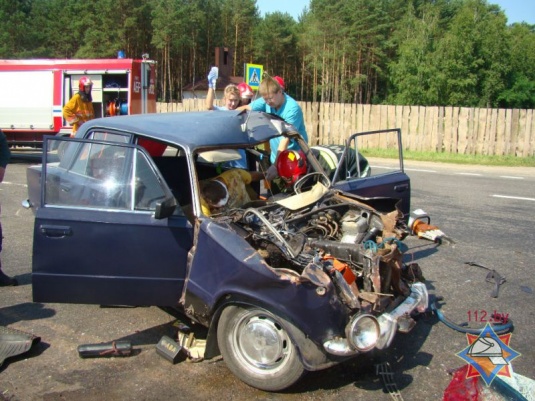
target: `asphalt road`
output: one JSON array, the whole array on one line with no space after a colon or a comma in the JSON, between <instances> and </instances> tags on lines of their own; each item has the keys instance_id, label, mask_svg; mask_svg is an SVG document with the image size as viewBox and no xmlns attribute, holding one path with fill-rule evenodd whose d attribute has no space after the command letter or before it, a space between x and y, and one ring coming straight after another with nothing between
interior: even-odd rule
<instances>
[{"instance_id":1,"label":"asphalt road","mask_svg":"<svg viewBox=\"0 0 535 401\"><path fill-rule=\"evenodd\" d=\"M394 375L393 380L404 400L440 400L451 378L447 371L466 364L457 354L468 346L466 335L450 329L431 315L423 316L410 334L398 335L387 352L367 354L350 362L324 371L311 373L296 387L285 393L271 394L248 387L233 376L220 359L195 363L183 362L173 365L155 353L155 346L163 335L173 335L175 318L157 308L103 308L98 306L31 303L31 252L33 229L33 214L19 205L26 196L25 172L29 159L23 162L15 160L8 168L5 180L0 186L4 248L1 258L4 271L20 280L18 287L0 288L0 325L40 336L41 341L26 354L6 360L0 368L0 400L20 401L47 400L227 400L391 400L373 366L387 361ZM410 248L405 259L419 262L431 293L443 296L445 300L442 310L449 319L481 328L494 310L509 315L515 325L509 346L521 355L512 362L514 372L535 379L535 306L534 249L535 169L486 168L406 162L407 171L411 177L413 198L411 209L421 208L431 215L431 221L456 242L439 245L410 236L406 241ZM128 338L134 346L135 354L129 357L81 359L76 348L81 344L106 342ZM484 281L488 271L464 262L473 262L494 269L506 278L497 298L489 297L493 285ZM372 159L372 169L388 168L388 162Z\"/></svg>"}]
</instances>

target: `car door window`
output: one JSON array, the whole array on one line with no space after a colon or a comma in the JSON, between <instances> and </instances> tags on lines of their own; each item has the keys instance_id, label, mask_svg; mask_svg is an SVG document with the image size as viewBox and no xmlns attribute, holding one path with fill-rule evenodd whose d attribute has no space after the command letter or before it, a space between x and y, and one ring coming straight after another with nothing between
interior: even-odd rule
<instances>
[{"instance_id":1,"label":"car door window","mask_svg":"<svg viewBox=\"0 0 535 401\"><path fill-rule=\"evenodd\" d=\"M97 142L69 142L69 157L60 158L60 163L52 163L47 166L45 174L45 205L52 206L66 206L88 208L151 211L155 210L157 201L165 199L168 193L146 155L138 148L111 143Z\"/></svg>"},{"instance_id":2,"label":"car door window","mask_svg":"<svg viewBox=\"0 0 535 401\"><path fill-rule=\"evenodd\" d=\"M337 164L339 169L335 182L346 180L352 180L367 177L375 176L397 172L403 172L403 159L401 153L401 133L399 129L390 129L378 131L357 133L350 137L345 148L338 146L326 146L327 150L322 150L318 158L322 164L326 164L325 159L329 160L330 173L333 177L335 172L332 169L332 165ZM386 160L373 168L365 156L371 153Z\"/></svg>"},{"instance_id":3,"label":"car door window","mask_svg":"<svg viewBox=\"0 0 535 401\"><path fill-rule=\"evenodd\" d=\"M90 131L87 137L88 139L101 140L109 142L130 143L131 135L127 134L119 133L114 133L103 131L94 130L96 131Z\"/></svg>"}]
</instances>

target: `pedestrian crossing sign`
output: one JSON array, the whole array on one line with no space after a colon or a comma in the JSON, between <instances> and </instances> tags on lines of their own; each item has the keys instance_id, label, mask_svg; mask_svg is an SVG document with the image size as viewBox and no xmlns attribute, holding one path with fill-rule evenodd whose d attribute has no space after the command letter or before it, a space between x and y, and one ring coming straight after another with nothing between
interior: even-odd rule
<instances>
[{"instance_id":1,"label":"pedestrian crossing sign","mask_svg":"<svg viewBox=\"0 0 535 401\"><path fill-rule=\"evenodd\" d=\"M245 77L246 75L246 83L254 90L258 90L263 74L263 65L251 64L246 64L245 70L246 72Z\"/></svg>"}]
</instances>

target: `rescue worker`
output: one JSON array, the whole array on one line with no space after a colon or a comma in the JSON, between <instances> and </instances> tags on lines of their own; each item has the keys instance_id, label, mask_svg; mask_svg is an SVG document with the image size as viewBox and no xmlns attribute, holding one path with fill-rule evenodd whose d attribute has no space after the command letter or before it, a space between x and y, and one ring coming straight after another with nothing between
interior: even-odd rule
<instances>
[{"instance_id":1,"label":"rescue worker","mask_svg":"<svg viewBox=\"0 0 535 401\"><path fill-rule=\"evenodd\" d=\"M67 102L63 108L63 116L68 124L72 126L72 131L71 136L74 136L82 124L94 118L95 116L92 100L91 92L93 84L90 78L86 76L82 76L78 82L79 91Z\"/></svg>"},{"instance_id":2,"label":"rescue worker","mask_svg":"<svg viewBox=\"0 0 535 401\"><path fill-rule=\"evenodd\" d=\"M224 210L241 207L247 203L253 200L247 187L250 184L254 181L259 181L263 179L263 173L255 171L249 171L241 169L230 169L222 173L213 179L200 181L201 195L201 208L204 215L209 216L215 213L220 213Z\"/></svg>"},{"instance_id":3,"label":"rescue worker","mask_svg":"<svg viewBox=\"0 0 535 401\"><path fill-rule=\"evenodd\" d=\"M284 92L284 89L279 82L285 83L279 76L279 80L275 79L271 77L267 77L260 82L259 91L261 97L252 102L250 105L239 107L248 110L261 111L276 115L280 117L288 123L293 125L306 142L308 142L308 136L306 131L302 109L294 99ZM266 173L266 178L269 182L276 177L277 171L275 165L275 161L279 153L287 149L300 150L299 145L294 141L287 138L279 137L270 139L270 150L271 148L270 159L271 164Z\"/></svg>"},{"instance_id":4,"label":"rescue worker","mask_svg":"<svg viewBox=\"0 0 535 401\"><path fill-rule=\"evenodd\" d=\"M218 67L212 67L212 68L207 77L208 83L208 89L206 101L206 108L209 110L235 110L240 104L240 92L237 86L233 84L227 85L224 90L224 106L214 106L215 93L218 76Z\"/></svg>"},{"instance_id":5,"label":"rescue worker","mask_svg":"<svg viewBox=\"0 0 535 401\"><path fill-rule=\"evenodd\" d=\"M293 150L285 150L280 152L275 163L277 174L280 180L275 179L274 182L278 184L281 192L288 192L293 188L293 184L307 173L307 163L305 154L300 149L299 151Z\"/></svg>"},{"instance_id":6,"label":"rescue worker","mask_svg":"<svg viewBox=\"0 0 535 401\"><path fill-rule=\"evenodd\" d=\"M240 106L244 106L250 104L254 95L252 88L251 88L247 83L243 82L237 85L240 93Z\"/></svg>"}]
</instances>

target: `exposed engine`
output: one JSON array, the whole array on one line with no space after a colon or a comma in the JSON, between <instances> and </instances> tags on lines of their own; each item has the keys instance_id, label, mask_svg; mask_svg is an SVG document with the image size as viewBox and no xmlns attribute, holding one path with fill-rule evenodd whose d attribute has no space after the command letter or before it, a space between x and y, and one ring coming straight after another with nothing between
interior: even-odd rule
<instances>
[{"instance_id":1,"label":"exposed engine","mask_svg":"<svg viewBox=\"0 0 535 401\"><path fill-rule=\"evenodd\" d=\"M386 214L380 214L370 207L353 199L330 191L318 201L297 210L292 210L277 203L268 203L264 206L235 210L231 213L232 221L241 228L243 237L253 246L274 270L294 271L296 276L306 275L306 270L313 266L319 267L330 276L342 299L351 309L364 308L374 312L382 312L398 295L407 296L410 292L407 283L421 279L417 264L403 266L402 259L405 246L401 241L408 233L405 225L396 211Z\"/></svg>"}]
</instances>

